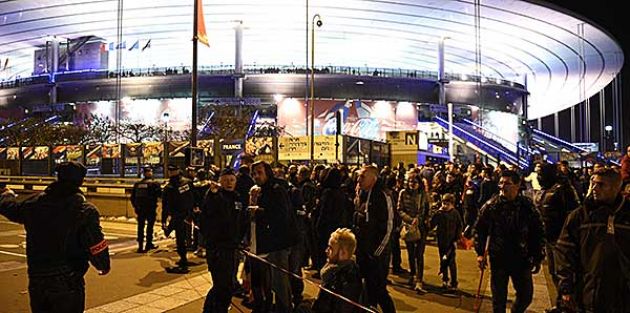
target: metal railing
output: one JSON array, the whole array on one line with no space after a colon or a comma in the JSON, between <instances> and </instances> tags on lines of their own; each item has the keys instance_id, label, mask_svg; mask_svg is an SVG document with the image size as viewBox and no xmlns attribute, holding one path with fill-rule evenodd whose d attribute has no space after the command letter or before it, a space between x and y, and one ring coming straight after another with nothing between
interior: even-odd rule
<instances>
[{"instance_id":1,"label":"metal railing","mask_svg":"<svg viewBox=\"0 0 630 313\"><path fill-rule=\"evenodd\" d=\"M68 71L62 71L52 74L39 74L23 78L17 78L13 80L0 82L0 89L19 87L38 84L48 84L54 81L69 81L91 79L114 78L119 76L126 77L142 77L180 75L190 75L192 68L188 66L172 66L170 67L133 68L123 68L119 71L110 69L92 69ZM319 66L313 70L317 74L364 76L395 78L413 78L434 80L438 78L437 71L420 70L396 68L335 66ZM311 71L304 67L289 65L268 65L246 64L241 74L305 74ZM482 82L484 84L494 84L525 89L522 84L503 79L489 78L457 73L446 73L446 79L454 81ZM231 65L199 66L199 73L205 75L236 75L235 68Z\"/></svg>"}]
</instances>

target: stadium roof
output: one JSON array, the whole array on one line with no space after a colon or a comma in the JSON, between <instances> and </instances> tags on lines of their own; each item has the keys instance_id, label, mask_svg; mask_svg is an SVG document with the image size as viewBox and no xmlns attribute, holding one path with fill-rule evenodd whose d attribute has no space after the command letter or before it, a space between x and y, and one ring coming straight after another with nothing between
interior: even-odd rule
<instances>
[{"instance_id":1,"label":"stadium roof","mask_svg":"<svg viewBox=\"0 0 630 313\"><path fill-rule=\"evenodd\" d=\"M571 106L599 91L609 83L621 69L624 57L619 44L604 30L585 19L569 12L540 2L501 0L483 0L480 8L481 72L491 80L500 78L526 84L531 94L529 117L534 118L547 115ZM314 13L321 16L324 25L316 30L315 66L344 66L398 68L437 71L437 43L445 36L445 68L447 72L471 75L475 74L475 8L472 1L422 0L310 0L309 23ZM306 66L306 22L305 0L204 0L205 22L212 47L200 46L200 65L230 65L234 63L234 28L236 21L244 21L244 63L252 65L285 65ZM0 1L0 79L29 76L33 68L33 50L52 36L69 39L90 35L102 38L108 43L117 44L117 0L18 0ZM141 67L190 65L193 0L154 0L150 1L124 1L122 38L127 48L122 50L123 66L130 68ZM110 51L110 69L115 66L115 51ZM139 49L130 49L137 40Z\"/></svg>"}]
</instances>

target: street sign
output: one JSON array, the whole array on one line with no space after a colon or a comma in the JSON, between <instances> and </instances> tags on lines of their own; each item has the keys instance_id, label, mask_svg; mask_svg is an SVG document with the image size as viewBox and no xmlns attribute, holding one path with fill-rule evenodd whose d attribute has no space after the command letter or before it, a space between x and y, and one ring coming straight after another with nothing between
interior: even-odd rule
<instances>
[{"instance_id":1,"label":"street sign","mask_svg":"<svg viewBox=\"0 0 630 313\"><path fill-rule=\"evenodd\" d=\"M239 142L233 142L231 143L222 143L221 146L221 150L223 155L230 155L236 152L242 151L243 149L243 144Z\"/></svg>"},{"instance_id":2,"label":"street sign","mask_svg":"<svg viewBox=\"0 0 630 313\"><path fill-rule=\"evenodd\" d=\"M310 160L310 140L309 136L299 136L293 137L283 136L278 138L278 158L281 160Z\"/></svg>"},{"instance_id":3,"label":"street sign","mask_svg":"<svg viewBox=\"0 0 630 313\"><path fill-rule=\"evenodd\" d=\"M322 160L326 160L330 162L334 162L336 157L335 150L335 135L321 135L315 137L314 144L315 144L314 155L315 159ZM341 148L343 139L340 136L339 141L339 152L337 156L340 159L342 154L343 149Z\"/></svg>"},{"instance_id":4,"label":"street sign","mask_svg":"<svg viewBox=\"0 0 630 313\"><path fill-rule=\"evenodd\" d=\"M395 154L401 152L406 153L410 152L414 152L418 150L418 131L397 131L393 132L387 132L387 140L391 145L391 151Z\"/></svg>"}]
</instances>

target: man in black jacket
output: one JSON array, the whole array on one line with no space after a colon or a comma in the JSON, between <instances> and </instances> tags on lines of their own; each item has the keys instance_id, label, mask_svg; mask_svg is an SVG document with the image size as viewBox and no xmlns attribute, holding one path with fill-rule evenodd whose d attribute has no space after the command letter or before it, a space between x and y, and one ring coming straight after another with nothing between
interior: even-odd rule
<instances>
[{"instance_id":1,"label":"man in black jacket","mask_svg":"<svg viewBox=\"0 0 630 313\"><path fill-rule=\"evenodd\" d=\"M490 240L488 253L490 258L491 268L491 284L493 307L493 313L505 312L507 299L507 287L510 277L516 292L516 298L512 306L511 312L523 313L532 301L533 293L532 273L538 273L544 256L543 250L544 240L543 225L539 214L529 199L519 194L520 177L517 173L508 170L502 172L499 182L499 194L491 198L482 208L475 226L476 235L475 248L478 256L477 260L481 269L486 266L484 255L486 241Z\"/></svg>"},{"instance_id":2,"label":"man in black jacket","mask_svg":"<svg viewBox=\"0 0 630 313\"><path fill-rule=\"evenodd\" d=\"M263 161L252 164L252 175L256 185L250 192L250 204L253 210L252 214L255 221L255 234L252 239L255 246L254 253L262 256L269 262L284 269L288 269L290 248L299 242L299 234L295 222L295 214L290 206L288 193L285 182L273 177L273 172L270 165ZM289 278L286 274L271 268L271 286L261 286L265 298L263 306L269 306L270 287L275 292L276 306L276 311L283 313L292 311L291 298L291 291L289 283ZM265 276L267 274L258 272ZM262 304L258 302L257 307Z\"/></svg>"},{"instance_id":3,"label":"man in black jacket","mask_svg":"<svg viewBox=\"0 0 630 313\"><path fill-rule=\"evenodd\" d=\"M242 232L244 219L243 206L238 195L235 191L236 179L234 171L230 169L224 169L221 173L219 179L220 188L214 185L208 191L201 209L200 218L200 229L205 239L208 269L211 274L213 285L207 295L204 305L203 312L227 313L229 307L234 285L236 260L236 251L243 236Z\"/></svg>"},{"instance_id":4,"label":"man in black jacket","mask_svg":"<svg viewBox=\"0 0 630 313\"><path fill-rule=\"evenodd\" d=\"M546 242L546 253L548 268L555 286L557 289L559 280L557 276L554 256L555 246L563 225L569 213L579 207L580 201L576 191L566 180L560 180L558 176L557 166L553 164L545 164L540 167L538 179L541 185L541 190L540 199L537 201L544 225L544 230Z\"/></svg>"},{"instance_id":5,"label":"man in black jacket","mask_svg":"<svg viewBox=\"0 0 630 313\"><path fill-rule=\"evenodd\" d=\"M158 199L161 195L161 185L153 179L153 169L150 167L144 167L143 172L144 178L134 184L131 195L131 203L136 214L138 223L137 228L138 253L142 253L157 248L157 246L153 245L153 229L156 218L157 203ZM146 244L143 249L144 237L145 225L146 223Z\"/></svg>"},{"instance_id":6,"label":"man in black jacket","mask_svg":"<svg viewBox=\"0 0 630 313\"><path fill-rule=\"evenodd\" d=\"M380 305L384 313L396 312L393 301L386 288L390 251L390 238L393 227L394 208L390 197L383 188L382 182L378 178L378 170L375 166L369 165L362 168L359 173L358 180L359 193L358 206L355 217L355 228L358 246L357 253L357 259L362 277L366 280L368 300L369 304L375 307Z\"/></svg>"},{"instance_id":7,"label":"man in black jacket","mask_svg":"<svg viewBox=\"0 0 630 313\"><path fill-rule=\"evenodd\" d=\"M478 207L481 207L491 198L498 192L498 188L497 183L493 178L493 167L486 167L481 170L480 176L481 179L479 191Z\"/></svg>"},{"instance_id":8,"label":"man in black jacket","mask_svg":"<svg viewBox=\"0 0 630 313\"><path fill-rule=\"evenodd\" d=\"M57 181L49 185L44 192L23 202L16 201L15 196L11 190L4 188L0 197L0 213L12 221L24 225L26 232L30 304L32 312L51 312L78 313L84 311L85 301L84 276L89 267L88 260L98 271L99 275L106 275L110 269L109 250L99 224L99 214L96 207L87 201L79 188L82 184L87 170L81 163L67 162L57 166Z\"/></svg>"},{"instance_id":9,"label":"man in black jacket","mask_svg":"<svg viewBox=\"0 0 630 313\"><path fill-rule=\"evenodd\" d=\"M164 189L162 199L162 226L167 236L174 230L176 235L176 240L177 252L180 258L177 264L178 268L173 269L172 272L181 273L188 273L187 249L186 245L187 239L186 225L186 220L192 212L194 205L193 184L188 178L182 177L178 167L170 164L168 168L169 181Z\"/></svg>"},{"instance_id":10,"label":"man in black jacket","mask_svg":"<svg viewBox=\"0 0 630 313\"><path fill-rule=\"evenodd\" d=\"M621 175L613 169L600 169L593 173L589 192L582 207L570 213L563 227L556 245L557 274L559 278L559 291L564 306L583 312L602 312L613 313L630 312L630 242L630 202L622 197L620 193L622 184Z\"/></svg>"}]
</instances>

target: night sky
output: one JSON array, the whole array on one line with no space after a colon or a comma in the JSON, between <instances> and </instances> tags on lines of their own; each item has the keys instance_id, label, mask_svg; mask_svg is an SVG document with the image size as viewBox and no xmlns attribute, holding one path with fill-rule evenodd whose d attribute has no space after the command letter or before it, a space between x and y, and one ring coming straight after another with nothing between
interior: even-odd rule
<instances>
[{"instance_id":1,"label":"night sky","mask_svg":"<svg viewBox=\"0 0 630 313\"><path fill-rule=\"evenodd\" d=\"M625 138L624 140L627 145L630 141L630 119L626 118L630 115L630 18L627 11L622 7L626 6L625 1L611 0L590 1L582 0L557 0L553 1L540 1L551 3L569 10L582 16L598 25L607 31L617 40L624 52L624 65L622 69L621 79L623 91L622 90L623 118Z\"/></svg>"}]
</instances>

